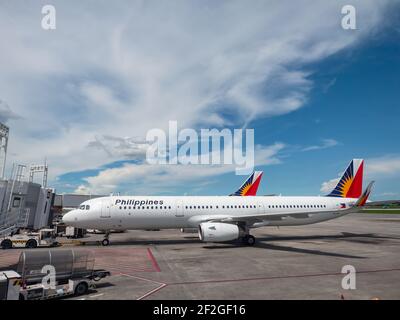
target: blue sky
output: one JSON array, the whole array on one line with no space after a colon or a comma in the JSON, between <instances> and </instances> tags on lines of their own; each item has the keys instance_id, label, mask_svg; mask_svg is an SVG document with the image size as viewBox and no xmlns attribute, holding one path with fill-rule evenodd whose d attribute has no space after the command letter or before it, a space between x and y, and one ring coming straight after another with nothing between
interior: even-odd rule
<instances>
[{"instance_id":1,"label":"blue sky","mask_svg":"<svg viewBox=\"0 0 400 320\"><path fill-rule=\"evenodd\" d=\"M57 12L57 30L45 31L40 28L40 9L44 2L25 4L21 1L0 5L0 35L7 45L0 54L0 118L11 127L9 163L40 163L46 158L50 167L50 184L60 192L97 193L121 192L128 194L230 194L245 178L234 174L232 167L190 166L149 167L144 160L147 145L144 138L150 128L166 129L169 120L177 120L180 126L194 128L255 128L256 169L265 171L259 194L307 195L324 194L352 158L366 158L366 181L377 180L374 199L400 198L399 104L400 44L399 6L397 1L353 1L357 11L357 30L343 30L340 26L342 1L316 3L305 0L296 2L254 1L251 7L241 1L197 2L118 1L112 7L106 2L87 1L74 5L61 1L53 1Z\"/></svg>"}]
</instances>

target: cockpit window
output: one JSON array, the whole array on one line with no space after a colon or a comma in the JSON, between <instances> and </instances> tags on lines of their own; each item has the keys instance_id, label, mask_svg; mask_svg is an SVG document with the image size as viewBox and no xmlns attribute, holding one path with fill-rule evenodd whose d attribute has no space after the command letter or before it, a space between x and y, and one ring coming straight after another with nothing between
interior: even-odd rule
<instances>
[{"instance_id":1,"label":"cockpit window","mask_svg":"<svg viewBox=\"0 0 400 320\"><path fill-rule=\"evenodd\" d=\"M85 205L82 205L78 208L81 210L85 210Z\"/></svg>"},{"instance_id":2,"label":"cockpit window","mask_svg":"<svg viewBox=\"0 0 400 320\"><path fill-rule=\"evenodd\" d=\"M86 210L90 210L90 205L86 205Z\"/></svg>"}]
</instances>

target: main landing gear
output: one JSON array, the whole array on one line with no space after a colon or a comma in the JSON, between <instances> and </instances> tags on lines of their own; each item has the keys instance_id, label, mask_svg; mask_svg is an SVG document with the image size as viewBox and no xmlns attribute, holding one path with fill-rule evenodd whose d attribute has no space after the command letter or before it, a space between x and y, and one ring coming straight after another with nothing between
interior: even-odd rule
<instances>
[{"instance_id":1,"label":"main landing gear","mask_svg":"<svg viewBox=\"0 0 400 320\"><path fill-rule=\"evenodd\" d=\"M253 246L254 245L256 240L254 236L248 234L246 235L242 238L243 245L244 244L249 246Z\"/></svg>"},{"instance_id":2,"label":"main landing gear","mask_svg":"<svg viewBox=\"0 0 400 320\"><path fill-rule=\"evenodd\" d=\"M103 246L108 246L110 242L109 240L109 236L110 232L107 231L105 234L104 238L101 243Z\"/></svg>"},{"instance_id":3,"label":"main landing gear","mask_svg":"<svg viewBox=\"0 0 400 320\"><path fill-rule=\"evenodd\" d=\"M243 224L240 224L238 225L241 231L241 236L240 238L243 244L245 245L252 246L254 245L256 241L255 237L249 234L249 229L247 225Z\"/></svg>"}]
</instances>

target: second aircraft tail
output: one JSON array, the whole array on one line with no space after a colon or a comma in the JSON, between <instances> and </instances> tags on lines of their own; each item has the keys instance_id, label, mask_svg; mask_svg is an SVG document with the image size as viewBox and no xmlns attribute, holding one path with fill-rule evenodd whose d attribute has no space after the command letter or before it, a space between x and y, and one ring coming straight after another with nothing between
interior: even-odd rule
<instances>
[{"instance_id":1,"label":"second aircraft tail","mask_svg":"<svg viewBox=\"0 0 400 320\"><path fill-rule=\"evenodd\" d=\"M255 196L257 192L261 179L263 172L261 171L255 171L249 176L237 191L230 195L233 196Z\"/></svg>"}]
</instances>

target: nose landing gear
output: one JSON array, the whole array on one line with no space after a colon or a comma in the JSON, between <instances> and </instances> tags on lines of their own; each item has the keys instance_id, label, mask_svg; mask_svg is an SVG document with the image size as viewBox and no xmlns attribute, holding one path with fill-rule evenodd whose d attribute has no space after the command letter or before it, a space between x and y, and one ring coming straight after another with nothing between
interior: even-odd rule
<instances>
[{"instance_id":1,"label":"nose landing gear","mask_svg":"<svg viewBox=\"0 0 400 320\"><path fill-rule=\"evenodd\" d=\"M109 239L109 234L111 233L107 231L105 234L105 236L101 243L103 247L104 246L108 246L110 242Z\"/></svg>"}]
</instances>

